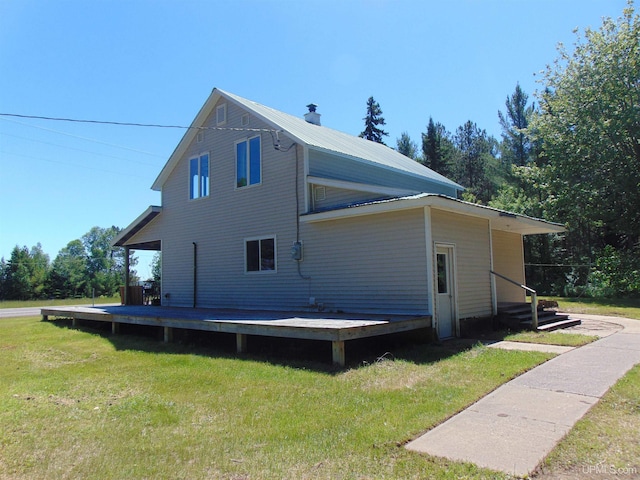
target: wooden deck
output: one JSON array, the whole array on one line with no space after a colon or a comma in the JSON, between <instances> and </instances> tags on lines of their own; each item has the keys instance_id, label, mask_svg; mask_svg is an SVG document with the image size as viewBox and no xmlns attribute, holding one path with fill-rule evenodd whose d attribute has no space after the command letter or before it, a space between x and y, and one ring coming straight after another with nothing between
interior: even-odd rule
<instances>
[{"instance_id":1,"label":"wooden deck","mask_svg":"<svg viewBox=\"0 0 640 480\"><path fill-rule=\"evenodd\" d=\"M40 309L44 321L52 317L71 318L76 326L78 320L88 320L112 323L112 333L118 333L120 323L162 327L164 331L164 339L167 343L172 340L173 329L187 329L231 333L236 335L237 352L245 352L247 348L247 335L268 336L332 341L333 363L341 366L345 366L345 342L349 340L421 329L431 327L431 316L413 316L284 312L214 309L141 306L113 306L109 307L52 307Z\"/></svg>"}]
</instances>

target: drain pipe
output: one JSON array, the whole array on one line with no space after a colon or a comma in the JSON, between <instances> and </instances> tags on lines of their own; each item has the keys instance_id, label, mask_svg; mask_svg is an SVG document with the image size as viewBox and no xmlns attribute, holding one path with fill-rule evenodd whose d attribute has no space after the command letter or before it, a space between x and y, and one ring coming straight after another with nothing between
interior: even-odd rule
<instances>
[{"instance_id":1,"label":"drain pipe","mask_svg":"<svg viewBox=\"0 0 640 480\"><path fill-rule=\"evenodd\" d=\"M197 246L196 242L192 242L193 244L193 308L196 308L197 294Z\"/></svg>"}]
</instances>

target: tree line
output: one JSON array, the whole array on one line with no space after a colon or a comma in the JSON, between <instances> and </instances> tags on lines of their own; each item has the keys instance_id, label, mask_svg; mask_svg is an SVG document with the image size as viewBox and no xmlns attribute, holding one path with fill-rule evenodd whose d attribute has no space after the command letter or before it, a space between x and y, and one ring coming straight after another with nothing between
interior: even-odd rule
<instances>
[{"instance_id":1,"label":"tree line","mask_svg":"<svg viewBox=\"0 0 640 480\"><path fill-rule=\"evenodd\" d=\"M506 97L504 111L497 112L502 134L499 141L470 120L452 132L439 122L429 119L419 145L404 132L395 142L398 151L466 187L462 199L517 213L561 223L567 227L566 234L525 237L525 258L527 282L542 293L559 295L640 296L640 41L640 20L630 0L620 19L605 19L598 30L587 29L578 37L571 53L561 44L558 48L559 57L541 74L542 91L537 96L538 103L531 102L518 83L512 94ZM381 128L386 124L379 104L370 96L362 137L379 142L389 134Z\"/></svg>"},{"instance_id":2,"label":"tree line","mask_svg":"<svg viewBox=\"0 0 640 480\"><path fill-rule=\"evenodd\" d=\"M0 300L26 300L50 298L64 298L100 296L112 296L117 294L119 287L124 281L125 254L124 249L111 247L112 242L120 231L118 227L113 226L109 228L94 227L79 239L69 242L58 254L52 262L39 243L31 248L15 246L9 259L0 258ZM137 263L137 257L131 256L129 265L133 268ZM133 283L137 281L136 271L132 270L131 276Z\"/></svg>"},{"instance_id":3,"label":"tree line","mask_svg":"<svg viewBox=\"0 0 640 480\"><path fill-rule=\"evenodd\" d=\"M534 104L518 84L506 98L504 111L497 112L502 134L499 141L470 120L452 131L430 117L418 145L405 132L395 142L398 151L466 187L461 199L517 213L565 224L567 231L561 235L539 235L525 237L525 260L527 283L543 294L605 296L640 296L640 41L640 20L630 0L619 20L604 19L599 30L586 29L578 38L572 52L559 45L557 59L545 69L539 81L543 87ZM39 244L30 249L16 246L8 260L0 259L0 299L25 299L116 294L124 278L124 250L111 248L111 243L120 230L116 227L104 228L94 227L80 239L69 242L51 263ZM368 101L363 138L381 143L388 134L382 129L386 123L380 105L371 96ZM153 263L154 276L159 276L159 255ZM131 257L131 268L137 264L137 258ZM132 281L138 280L132 270Z\"/></svg>"}]
</instances>

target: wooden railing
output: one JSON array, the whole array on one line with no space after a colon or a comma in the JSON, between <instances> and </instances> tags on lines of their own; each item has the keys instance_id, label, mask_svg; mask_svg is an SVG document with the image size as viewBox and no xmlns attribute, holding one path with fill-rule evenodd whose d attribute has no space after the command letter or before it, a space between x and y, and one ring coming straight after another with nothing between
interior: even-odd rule
<instances>
[{"instance_id":1,"label":"wooden railing","mask_svg":"<svg viewBox=\"0 0 640 480\"><path fill-rule=\"evenodd\" d=\"M492 270L490 270L490 273L525 290L525 291L530 293L531 299L532 324L531 327L533 330L537 330L538 326L538 321L537 298L537 292L533 289L511 279L507 277Z\"/></svg>"}]
</instances>

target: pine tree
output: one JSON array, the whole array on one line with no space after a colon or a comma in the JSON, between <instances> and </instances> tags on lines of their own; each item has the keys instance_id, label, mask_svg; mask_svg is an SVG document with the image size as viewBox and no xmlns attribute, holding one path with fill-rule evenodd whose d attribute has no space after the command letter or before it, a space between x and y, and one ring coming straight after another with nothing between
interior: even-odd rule
<instances>
[{"instance_id":1,"label":"pine tree","mask_svg":"<svg viewBox=\"0 0 640 480\"><path fill-rule=\"evenodd\" d=\"M519 166L525 166L531 162L532 148L532 143L525 131L529 125L530 120L535 110L535 105L527 106L528 95L522 91L518 83L513 94L507 97L505 104L507 110L505 114L498 112L499 120L503 131L502 135L503 139L502 144L502 156L504 163Z\"/></svg>"},{"instance_id":2,"label":"pine tree","mask_svg":"<svg viewBox=\"0 0 640 480\"><path fill-rule=\"evenodd\" d=\"M378 104L371 95L367 102L367 115L363 119L365 122L365 129L359 136L368 140L375 141L373 142L384 144L382 140L383 136L388 136L388 133L377 126L383 126L386 124L385 120L382 116L382 111L379 104Z\"/></svg>"},{"instance_id":3,"label":"pine tree","mask_svg":"<svg viewBox=\"0 0 640 480\"><path fill-rule=\"evenodd\" d=\"M455 149L451 141L450 136L445 127L439 123L435 123L430 116L426 134L422 132L422 163L429 168L445 176L451 175L450 163Z\"/></svg>"},{"instance_id":4,"label":"pine tree","mask_svg":"<svg viewBox=\"0 0 640 480\"><path fill-rule=\"evenodd\" d=\"M416 143L412 141L408 133L403 131L400 138L397 139L397 151L410 158L415 160L417 157L417 147Z\"/></svg>"},{"instance_id":5,"label":"pine tree","mask_svg":"<svg viewBox=\"0 0 640 480\"><path fill-rule=\"evenodd\" d=\"M457 152L456 163L454 167L454 179L468 189L465 193L468 195L469 200L485 203L489 201L497 189L497 185L502 182L501 173L497 167L497 161L495 155L497 148L497 141L487 134L486 130L480 129L474 122L468 121L457 129L453 139Z\"/></svg>"}]
</instances>

